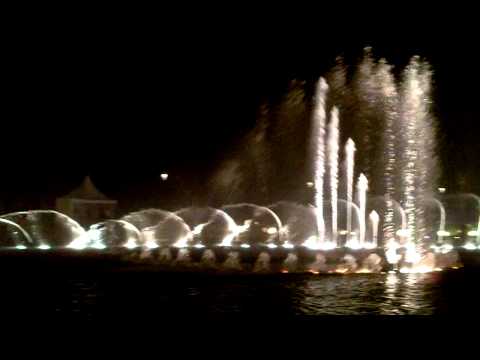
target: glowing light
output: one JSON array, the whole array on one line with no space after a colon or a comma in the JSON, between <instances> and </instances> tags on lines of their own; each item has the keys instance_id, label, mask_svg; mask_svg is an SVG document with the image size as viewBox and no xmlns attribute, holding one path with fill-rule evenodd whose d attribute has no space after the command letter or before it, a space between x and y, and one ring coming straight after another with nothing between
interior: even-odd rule
<instances>
[{"instance_id":1,"label":"glowing light","mask_svg":"<svg viewBox=\"0 0 480 360\"><path fill-rule=\"evenodd\" d=\"M270 227L268 228L267 228L265 232L271 235L276 234L278 231L276 227Z\"/></svg>"},{"instance_id":2,"label":"glowing light","mask_svg":"<svg viewBox=\"0 0 480 360\"><path fill-rule=\"evenodd\" d=\"M167 180L169 175L167 174L169 173L162 173L160 176L163 181L166 181Z\"/></svg>"},{"instance_id":3,"label":"glowing light","mask_svg":"<svg viewBox=\"0 0 480 360\"><path fill-rule=\"evenodd\" d=\"M197 248L203 248L206 247L202 244L195 244L194 247Z\"/></svg>"},{"instance_id":4,"label":"glowing light","mask_svg":"<svg viewBox=\"0 0 480 360\"><path fill-rule=\"evenodd\" d=\"M405 228L406 229L401 229L397 230L396 235L400 237L409 238L410 236L410 230Z\"/></svg>"},{"instance_id":5,"label":"glowing light","mask_svg":"<svg viewBox=\"0 0 480 360\"><path fill-rule=\"evenodd\" d=\"M273 249L277 248L277 245L273 244L268 244L267 247L271 249Z\"/></svg>"},{"instance_id":6,"label":"glowing light","mask_svg":"<svg viewBox=\"0 0 480 360\"><path fill-rule=\"evenodd\" d=\"M356 271L354 272L356 273L360 273L358 274L365 273L372 273L372 271L368 269L363 268L361 269L360 269Z\"/></svg>"},{"instance_id":7,"label":"glowing light","mask_svg":"<svg viewBox=\"0 0 480 360\"><path fill-rule=\"evenodd\" d=\"M328 161L330 180L330 195L331 217L331 241L337 244L338 224L338 163L339 141L339 119L338 108L334 106L331 112L331 119L328 128Z\"/></svg>"},{"instance_id":8,"label":"glowing light","mask_svg":"<svg viewBox=\"0 0 480 360\"><path fill-rule=\"evenodd\" d=\"M150 240L146 242L145 246L149 249L154 249L159 247L157 243L154 240Z\"/></svg>"},{"instance_id":9,"label":"glowing light","mask_svg":"<svg viewBox=\"0 0 480 360\"><path fill-rule=\"evenodd\" d=\"M290 249L294 248L294 245L288 242L285 242L282 246L283 248Z\"/></svg>"},{"instance_id":10,"label":"glowing light","mask_svg":"<svg viewBox=\"0 0 480 360\"><path fill-rule=\"evenodd\" d=\"M51 249L51 247L49 245L43 244L39 246L38 245L38 249L45 250Z\"/></svg>"},{"instance_id":11,"label":"glowing light","mask_svg":"<svg viewBox=\"0 0 480 360\"><path fill-rule=\"evenodd\" d=\"M93 243L90 247L95 249L102 250L106 248L106 245L100 242L97 242Z\"/></svg>"},{"instance_id":12,"label":"glowing light","mask_svg":"<svg viewBox=\"0 0 480 360\"><path fill-rule=\"evenodd\" d=\"M125 247L129 249L133 249L137 247L137 244L135 240L134 239L130 237L127 242L124 246ZM148 248L148 245L147 246Z\"/></svg>"},{"instance_id":13,"label":"glowing light","mask_svg":"<svg viewBox=\"0 0 480 360\"><path fill-rule=\"evenodd\" d=\"M331 250L336 248L337 246L335 242L331 241L320 242L318 241L318 237L314 236L310 236L303 244L303 246L313 250Z\"/></svg>"},{"instance_id":14,"label":"glowing light","mask_svg":"<svg viewBox=\"0 0 480 360\"><path fill-rule=\"evenodd\" d=\"M318 235L317 239L319 243L324 241L324 233L325 233L323 213L323 201L324 194L323 192L325 168L325 150L326 116L326 97L328 89L327 82L321 77L318 82L315 97L315 104L313 114L313 129L312 134L313 144L315 151L314 176L315 194L314 202L316 209L316 220Z\"/></svg>"},{"instance_id":15,"label":"glowing light","mask_svg":"<svg viewBox=\"0 0 480 360\"><path fill-rule=\"evenodd\" d=\"M477 248L475 244L471 243L468 243L466 244L462 247L468 250L475 250Z\"/></svg>"},{"instance_id":16,"label":"glowing light","mask_svg":"<svg viewBox=\"0 0 480 360\"><path fill-rule=\"evenodd\" d=\"M287 270L283 270L280 272L285 273L289 273L289 271Z\"/></svg>"},{"instance_id":17,"label":"glowing light","mask_svg":"<svg viewBox=\"0 0 480 360\"><path fill-rule=\"evenodd\" d=\"M240 247L243 248L250 248L250 245L248 244L241 244Z\"/></svg>"},{"instance_id":18,"label":"glowing light","mask_svg":"<svg viewBox=\"0 0 480 360\"><path fill-rule=\"evenodd\" d=\"M368 250L375 249L377 247L375 243L373 242L367 242L369 243L365 243L363 247L365 249L370 249Z\"/></svg>"},{"instance_id":19,"label":"glowing light","mask_svg":"<svg viewBox=\"0 0 480 360\"><path fill-rule=\"evenodd\" d=\"M446 188L442 187L439 187L438 190L438 192L443 194L444 193L446 192Z\"/></svg>"},{"instance_id":20,"label":"glowing light","mask_svg":"<svg viewBox=\"0 0 480 360\"><path fill-rule=\"evenodd\" d=\"M432 267L426 266L418 266L414 267L410 267L412 268L406 267L402 267L400 270L401 273L407 273L411 274L420 273L429 273L433 271Z\"/></svg>"},{"instance_id":21,"label":"glowing light","mask_svg":"<svg viewBox=\"0 0 480 360\"><path fill-rule=\"evenodd\" d=\"M339 233L341 235L347 235L348 233L348 231L346 230L340 230Z\"/></svg>"},{"instance_id":22,"label":"glowing light","mask_svg":"<svg viewBox=\"0 0 480 360\"><path fill-rule=\"evenodd\" d=\"M308 187L312 188L314 185L314 183L312 182L308 182L306 183L307 187Z\"/></svg>"},{"instance_id":23,"label":"glowing light","mask_svg":"<svg viewBox=\"0 0 480 360\"><path fill-rule=\"evenodd\" d=\"M413 263L413 264L417 263L421 260L421 256L419 252L417 250L415 243L411 242L409 242L405 247L406 250L405 255L405 261L409 263Z\"/></svg>"},{"instance_id":24,"label":"glowing light","mask_svg":"<svg viewBox=\"0 0 480 360\"><path fill-rule=\"evenodd\" d=\"M357 183L357 187L359 203L360 222L359 227L360 225L359 234L359 242L362 247L365 241L365 237L366 227L365 223L366 219L365 220L366 212L366 193L368 189L368 181L365 175L362 172L359 176Z\"/></svg>"},{"instance_id":25,"label":"glowing light","mask_svg":"<svg viewBox=\"0 0 480 360\"><path fill-rule=\"evenodd\" d=\"M386 258L389 264L396 264L400 261L401 257L397 252L399 248L399 244L395 241L392 240L387 243L385 254Z\"/></svg>"},{"instance_id":26,"label":"glowing light","mask_svg":"<svg viewBox=\"0 0 480 360\"><path fill-rule=\"evenodd\" d=\"M23 250L27 248L26 246L22 245L18 245L14 247L19 250Z\"/></svg>"},{"instance_id":27,"label":"glowing light","mask_svg":"<svg viewBox=\"0 0 480 360\"><path fill-rule=\"evenodd\" d=\"M311 273L314 274L319 274L319 272L317 271L312 270L307 270Z\"/></svg>"},{"instance_id":28,"label":"glowing light","mask_svg":"<svg viewBox=\"0 0 480 360\"><path fill-rule=\"evenodd\" d=\"M357 250L363 248L358 240L359 239L349 239L345 245L345 247L349 248L353 250Z\"/></svg>"},{"instance_id":29,"label":"glowing light","mask_svg":"<svg viewBox=\"0 0 480 360\"><path fill-rule=\"evenodd\" d=\"M437 230L437 235L443 237L447 237L451 235L451 233L447 231L443 230L439 230L438 232Z\"/></svg>"},{"instance_id":30,"label":"glowing light","mask_svg":"<svg viewBox=\"0 0 480 360\"><path fill-rule=\"evenodd\" d=\"M443 253L447 253L453 250L454 247L453 246L449 244L444 244L446 245L441 246L441 252Z\"/></svg>"},{"instance_id":31,"label":"glowing light","mask_svg":"<svg viewBox=\"0 0 480 360\"><path fill-rule=\"evenodd\" d=\"M194 235L200 235L203 229L207 224L208 223L204 223L200 224L196 226L195 226L191 232Z\"/></svg>"},{"instance_id":32,"label":"glowing light","mask_svg":"<svg viewBox=\"0 0 480 360\"><path fill-rule=\"evenodd\" d=\"M472 237L476 237L478 235L478 231L474 230L470 230L472 231L468 231L467 235Z\"/></svg>"}]
</instances>

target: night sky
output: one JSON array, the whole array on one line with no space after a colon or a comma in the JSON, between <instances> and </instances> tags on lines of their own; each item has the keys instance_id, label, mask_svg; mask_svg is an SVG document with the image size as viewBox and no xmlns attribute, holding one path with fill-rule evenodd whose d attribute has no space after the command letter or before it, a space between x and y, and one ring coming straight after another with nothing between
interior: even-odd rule
<instances>
[{"instance_id":1,"label":"night sky","mask_svg":"<svg viewBox=\"0 0 480 360\"><path fill-rule=\"evenodd\" d=\"M161 172L168 172L187 188L192 182L200 183L213 171L224 153L230 151L236 139L253 127L258 106L262 100L283 93L290 79L297 78L313 81L329 69L338 55L345 55L347 63L354 64L361 54L364 46L372 46L375 57L385 57L400 69L414 53L425 57L432 65L434 72L434 112L440 124L441 134L443 175L442 184L453 190L480 192L480 148L477 125L480 120L478 101L478 52L474 33L457 27L446 36L440 31L453 24L439 22L436 27L390 36L382 25L370 36L359 37L356 30L339 32L336 27L297 26L287 22L275 27L254 27L243 18L239 28L228 26L228 19L214 23L198 21L185 28L187 21L169 26L160 21L147 27L135 26L125 19L121 21L124 27L93 24L85 20L71 25L68 19L58 23L43 23L33 26L17 25L9 30L4 56L8 64L3 67L2 139L0 143L3 163L0 179L0 206L3 211L50 206L56 197L66 194L78 185L88 173L103 193L127 201L149 198L160 207L162 195L170 190L158 179Z\"/></svg>"}]
</instances>

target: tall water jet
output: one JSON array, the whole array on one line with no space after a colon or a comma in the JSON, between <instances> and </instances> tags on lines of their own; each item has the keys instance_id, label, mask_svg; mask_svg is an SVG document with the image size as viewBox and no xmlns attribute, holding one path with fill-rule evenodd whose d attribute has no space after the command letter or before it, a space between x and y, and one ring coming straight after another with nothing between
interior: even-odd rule
<instances>
[{"instance_id":1,"label":"tall water jet","mask_svg":"<svg viewBox=\"0 0 480 360\"><path fill-rule=\"evenodd\" d=\"M376 68L375 76L378 86L379 96L378 100L379 104L379 108L384 118L384 127L382 143L383 143L383 167L384 171L383 178L383 189L386 199L386 207L383 218L383 238L387 241L395 238L395 233L394 214L395 212L393 199L396 195L396 183L400 177L396 175L397 155L396 136L397 124L396 120L398 116L397 108L398 106L398 95L394 77L391 71L392 66L386 63L385 59L381 59Z\"/></svg>"},{"instance_id":2,"label":"tall water jet","mask_svg":"<svg viewBox=\"0 0 480 360\"><path fill-rule=\"evenodd\" d=\"M378 245L378 231L379 219L379 215L374 209L372 212L371 210L369 217L371 225L372 233L371 247L376 248Z\"/></svg>"},{"instance_id":3,"label":"tall water jet","mask_svg":"<svg viewBox=\"0 0 480 360\"><path fill-rule=\"evenodd\" d=\"M353 203L353 188L354 170L354 166L355 152L356 150L354 141L350 137L346 143L345 148L346 164L347 186L347 203ZM347 243L350 238L351 233L352 229L352 218L351 207L347 205Z\"/></svg>"},{"instance_id":4,"label":"tall water jet","mask_svg":"<svg viewBox=\"0 0 480 360\"><path fill-rule=\"evenodd\" d=\"M337 239L338 235L338 165L339 139L339 117L337 108L334 106L331 112L331 117L328 129L328 160L330 180L331 213L331 240L337 247L338 245Z\"/></svg>"},{"instance_id":5,"label":"tall water jet","mask_svg":"<svg viewBox=\"0 0 480 360\"><path fill-rule=\"evenodd\" d=\"M318 234L317 241L317 245L321 245L325 240L325 228L323 212L323 200L324 194L323 190L324 184L325 162L325 148L326 108L325 103L328 86L324 78L320 78L318 82L315 97L315 106L313 114L313 120L312 143L314 150L315 157L314 162L314 173L315 199L317 230Z\"/></svg>"},{"instance_id":6,"label":"tall water jet","mask_svg":"<svg viewBox=\"0 0 480 360\"><path fill-rule=\"evenodd\" d=\"M365 245L366 219L366 193L368 189L368 181L365 175L361 173L359 176L357 184L358 203L360 211L359 237L359 246L362 247Z\"/></svg>"},{"instance_id":7,"label":"tall water jet","mask_svg":"<svg viewBox=\"0 0 480 360\"><path fill-rule=\"evenodd\" d=\"M401 142L400 147L401 161L400 165L402 184L402 204L407 215L407 224L410 236L407 242L414 242L419 245L425 234L424 201L426 197L431 196L435 187L436 163L434 151L435 146L433 121L429 113L430 72L426 64L420 61L418 57L413 57L403 74L399 112L401 128L399 132Z\"/></svg>"}]
</instances>

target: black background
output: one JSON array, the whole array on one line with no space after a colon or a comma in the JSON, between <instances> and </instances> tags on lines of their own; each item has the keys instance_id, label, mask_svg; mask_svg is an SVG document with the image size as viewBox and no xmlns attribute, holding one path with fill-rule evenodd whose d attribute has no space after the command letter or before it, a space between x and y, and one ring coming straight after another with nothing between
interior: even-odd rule
<instances>
[{"instance_id":1,"label":"black background","mask_svg":"<svg viewBox=\"0 0 480 360\"><path fill-rule=\"evenodd\" d=\"M383 15L365 8L360 12L347 4L336 9L307 9L291 5L279 17L276 7L247 9L191 6L186 4L175 10L163 8L132 11L128 8L88 9L20 9L13 13L4 33L2 77L3 94L0 139L3 166L0 175L0 203L3 211L50 206L55 198L70 191L80 183L85 175L90 175L100 190L109 196L126 200L154 196L160 207L162 190L159 174L165 171L180 178L184 187L205 177L216 167L222 154L231 150L232 143L253 126L258 105L263 99L281 94L291 79L298 78L314 81L331 67L337 55L345 55L347 63L354 64L362 54L363 47L372 46L375 57L385 57L399 69L416 53L431 62L434 72L434 112L439 122L443 183L451 191L480 191L478 176L480 169L478 133L478 49L475 23L469 17L469 8L454 9L440 17L433 8L420 11L417 7L400 6L405 12L398 13L398 8L387 9Z\"/></svg>"}]
</instances>

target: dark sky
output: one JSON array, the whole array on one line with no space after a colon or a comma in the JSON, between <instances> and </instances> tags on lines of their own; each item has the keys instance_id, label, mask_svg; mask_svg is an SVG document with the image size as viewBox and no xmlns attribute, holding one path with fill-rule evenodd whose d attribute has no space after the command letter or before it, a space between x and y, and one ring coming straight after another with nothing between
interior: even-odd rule
<instances>
[{"instance_id":1,"label":"dark sky","mask_svg":"<svg viewBox=\"0 0 480 360\"><path fill-rule=\"evenodd\" d=\"M457 27L444 36L445 22L427 27L429 31L398 32L390 37L387 28L380 26L369 35L362 36L354 29L340 32L336 23L321 29L314 24L298 26L289 22L268 26L253 26L245 19L229 27L227 18L218 22L202 21L167 24L160 20L145 27L123 17L114 25L101 21L94 25L86 19L69 24L69 20L29 24L17 24L9 29L3 57L7 60L3 66L4 90L0 147L4 162L0 178L2 207L6 209L41 206L55 197L69 192L89 173L101 190L112 197L124 193L146 195L158 185L158 176L164 170L181 177L187 182L205 177L235 140L253 125L258 104L263 98L281 93L289 80L297 77L312 81L329 69L337 55L342 54L353 64L365 46L373 46L374 56L385 57L401 68L414 53L423 56L433 65L435 84L435 111L442 129L443 157L448 181L452 181L452 172L465 173L474 188L480 190L480 168L478 135L476 123L480 120L478 102L478 52L474 33Z\"/></svg>"}]
</instances>

